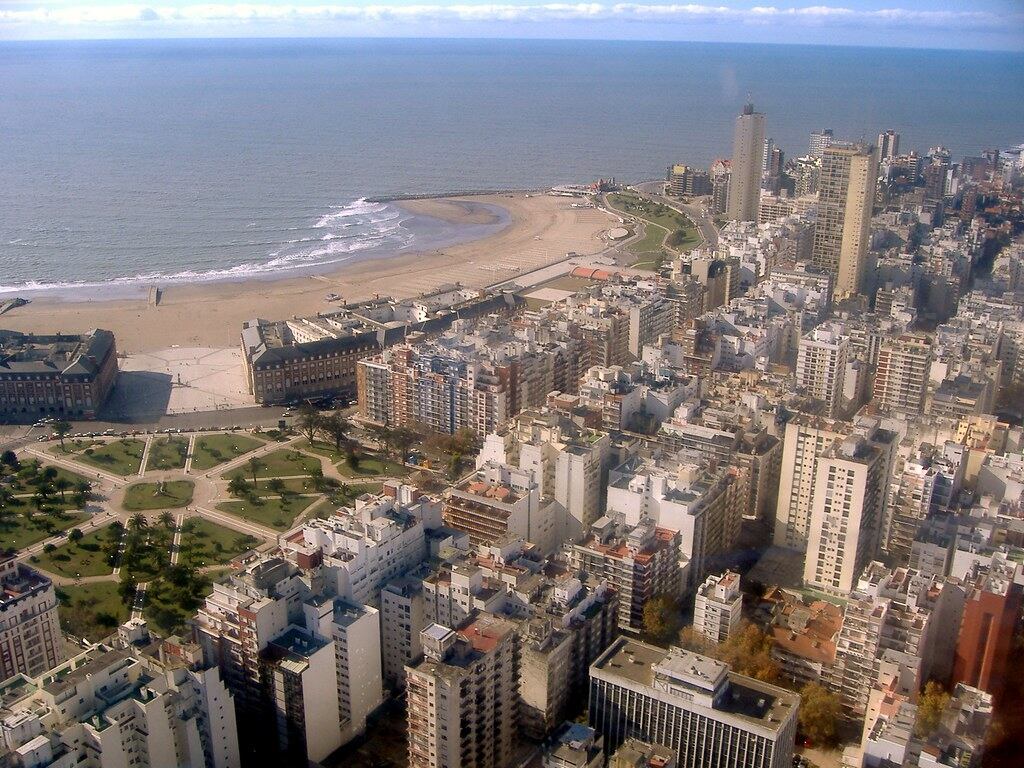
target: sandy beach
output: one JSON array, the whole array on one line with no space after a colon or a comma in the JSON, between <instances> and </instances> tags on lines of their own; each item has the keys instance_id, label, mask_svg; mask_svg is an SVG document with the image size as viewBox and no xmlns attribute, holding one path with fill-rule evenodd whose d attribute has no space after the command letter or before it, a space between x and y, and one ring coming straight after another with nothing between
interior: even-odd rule
<instances>
[{"instance_id":1,"label":"sandy beach","mask_svg":"<svg viewBox=\"0 0 1024 768\"><path fill-rule=\"evenodd\" d=\"M570 198L517 194L403 201L400 205L410 211L455 223L492 224L494 216L485 209L464 207L459 201L474 201L498 206L509 212L509 225L492 236L429 253L406 254L357 262L330 274L244 282L218 282L159 286L164 290L159 305L151 306L146 298L73 301L36 297L31 303L0 316L0 328L31 332L78 332L98 327L114 331L119 351L133 354L175 346L227 347L237 344L242 321L255 317L270 319L313 314L333 308L324 297L333 292L352 302L383 294L403 299L431 291L444 284L459 282L470 287L484 287L564 258L570 250L583 255L597 253L606 246L600 235L615 223L608 215L595 209L573 208Z\"/></svg>"}]
</instances>

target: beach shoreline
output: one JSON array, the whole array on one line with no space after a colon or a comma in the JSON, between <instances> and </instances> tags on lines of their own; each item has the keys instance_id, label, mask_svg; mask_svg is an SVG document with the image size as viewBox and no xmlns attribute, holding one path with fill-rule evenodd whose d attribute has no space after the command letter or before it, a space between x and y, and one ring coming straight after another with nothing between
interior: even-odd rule
<instances>
[{"instance_id":1,"label":"beach shoreline","mask_svg":"<svg viewBox=\"0 0 1024 768\"><path fill-rule=\"evenodd\" d=\"M98 297L81 299L31 296L32 302L0 316L0 328L37 333L75 333L98 327L114 331L120 352L137 353L177 346L229 347L237 344L242 321L257 317L276 319L328 311L337 305L324 299L333 293L352 303L377 296L405 298L437 290L440 286L457 282L469 287L482 288L565 258L568 251L586 255L601 252L607 244L601 235L614 224L605 212L590 208L573 208L571 199L536 194L510 193L498 195L428 198L401 201L395 204L413 215L427 216L452 225L496 229L485 236L438 248L351 261L328 271L301 274L268 275L246 280L162 284L159 304L151 304L148 286L143 295ZM493 208L502 209L508 222L497 225Z\"/></svg>"}]
</instances>

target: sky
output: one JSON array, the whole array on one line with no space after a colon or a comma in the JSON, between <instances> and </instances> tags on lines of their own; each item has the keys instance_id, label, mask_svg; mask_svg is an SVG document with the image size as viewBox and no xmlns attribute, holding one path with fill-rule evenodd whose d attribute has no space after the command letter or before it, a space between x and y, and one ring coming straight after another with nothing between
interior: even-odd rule
<instances>
[{"instance_id":1,"label":"sky","mask_svg":"<svg viewBox=\"0 0 1024 768\"><path fill-rule=\"evenodd\" d=\"M768 43L795 43L1023 51L1024 47L1024 0L823 0L775 4L724 0L684 3L643 0L634 3L525 0L291 0L287 2L252 0L248 2L181 0L0 0L0 40L122 38L269 37L435 37L678 40Z\"/></svg>"}]
</instances>

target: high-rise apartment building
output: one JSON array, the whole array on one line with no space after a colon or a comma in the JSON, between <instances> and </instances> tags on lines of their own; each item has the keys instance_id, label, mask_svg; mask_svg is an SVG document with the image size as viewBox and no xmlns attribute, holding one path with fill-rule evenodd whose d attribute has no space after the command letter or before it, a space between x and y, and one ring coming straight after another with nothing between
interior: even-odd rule
<instances>
[{"instance_id":1,"label":"high-rise apartment building","mask_svg":"<svg viewBox=\"0 0 1024 768\"><path fill-rule=\"evenodd\" d=\"M606 752L612 752L630 737L674 750L680 768L789 768L792 759L800 697L794 693L734 673L722 662L677 648L664 649L621 637L592 665L589 707L590 725L604 736Z\"/></svg>"},{"instance_id":2,"label":"high-rise apartment building","mask_svg":"<svg viewBox=\"0 0 1024 768\"><path fill-rule=\"evenodd\" d=\"M753 105L748 103L736 120L735 125L727 217L739 221L757 221L765 138L765 114L755 112Z\"/></svg>"},{"instance_id":3,"label":"high-rise apartment building","mask_svg":"<svg viewBox=\"0 0 1024 768\"><path fill-rule=\"evenodd\" d=\"M566 538L573 538L583 534L601 514L611 450L610 437L605 433L579 425L564 413L546 408L525 410L499 432L488 435L477 458L477 465L482 466L489 462L513 465L533 472L542 496L554 498L566 511Z\"/></svg>"},{"instance_id":4,"label":"high-rise apartment building","mask_svg":"<svg viewBox=\"0 0 1024 768\"><path fill-rule=\"evenodd\" d=\"M725 215L728 209L731 171L731 165L730 160L716 159L709 168L709 174L711 182L711 209L714 215Z\"/></svg>"},{"instance_id":5,"label":"high-rise apartment building","mask_svg":"<svg viewBox=\"0 0 1024 768\"><path fill-rule=\"evenodd\" d=\"M257 557L225 582L216 583L193 621L193 631L207 665L218 667L236 702L242 757L254 766L274 755L289 764L305 765L307 760L320 760L365 730L367 714L382 700L379 616L376 610L335 597L329 571L316 567L306 572L280 557Z\"/></svg>"},{"instance_id":6,"label":"high-rise apartment building","mask_svg":"<svg viewBox=\"0 0 1024 768\"><path fill-rule=\"evenodd\" d=\"M961 682L984 690L998 698L1003 692L1014 656L1013 639L1024 602L1024 591L1020 583L1021 566L997 552L988 562L975 562L964 579L967 594L954 662L953 682Z\"/></svg>"},{"instance_id":7,"label":"high-rise apartment building","mask_svg":"<svg viewBox=\"0 0 1024 768\"><path fill-rule=\"evenodd\" d=\"M783 447L773 541L775 545L796 550L803 550L806 546L811 514L813 492L816 480L818 459L831 444L849 434L851 428L848 423L808 414L797 414L786 425Z\"/></svg>"},{"instance_id":8,"label":"high-rise apartment building","mask_svg":"<svg viewBox=\"0 0 1024 768\"><path fill-rule=\"evenodd\" d=\"M450 489L444 502L443 517L445 525L468 534L473 544L493 544L510 537L517 537L536 545L539 551L546 554L553 552L562 543L565 528L564 508L553 499L540 496L540 486L532 472L507 465L490 463L483 466L472 476Z\"/></svg>"},{"instance_id":9,"label":"high-rise apartment building","mask_svg":"<svg viewBox=\"0 0 1024 768\"><path fill-rule=\"evenodd\" d=\"M234 703L217 669L193 670L179 663L165 664L150 655L100 644L69 659L40 677L18 677L5 682L0 707L0 748L3 764L19 768L125 768L129 766L208 768L238 768L240 762Z\"/></svg>"},{"instance_id":10,"label":"high-rise apartment building","mask_svg":"<svg viewBox=\"0 0 1024 768\"><path fill-rule=\"evenodd\" d=\"M812 157L821 157L826 149L833 143L834 139L833 129L822 129L824 130L812 132L810 135L808 155Z\"/></svg>"},{"instance_id":11,"label":"high-rise apartment building","mask_svg":"<svg viewBox=\"0 0 1024 768\"><path fill-rule=\"evenodd\" d=\"M518 689L519 667L518 639L515 623L487 614L481 614L455 630L436 624L426 627L421 636L424 658L418 665L407 667L408 750L410 768L505 768L511 759L518 726Z\"/></svg>"},{"instance_id":12,"label":"high-rise apartment building","mask_svg":"<svg viewBox=\"0 0 1024 768\"><path fill-rule=\"evenodd\" d=\"M899 155L900 133L890 129L878 134L876 146L877 148L877 155L880 162L892 160Z\"/></svg>"},{"instance_id":13,"label":"high-rise apartment building","mask_svg":"<svg viewBox=\"0 0 1024 768\"><path fill-rule=\"evenodd\" d=\"M858 293L861 289L870 237L870 227L877 176L877 163L873 148L858 145L832 144L823 151L819 185L819 204L812 251L812 261L814 265L835 276L835 295L840 298Z\"/></svg>"},{"instance_id":14,"label":"high-rise apartment building","mask_svg":"<svg viewBox=\"0 0 1024 768\"><path fill-rule=\"evenodd\" d=\"M605 583L618 594L618 624L621 629L641 631L643 627L643 607L649 600L663 595L675 599L681 594L686 574L680 567L679 544L679 532L658 527L647 517L631 528L619 525L607 517L602 517L593 525L591 535L580 542L566 545L565 552L570 569L585 574L589 583Z\"/></svg>"},{"instance_id":15,"label":"high-rise apartment building","mask_svg":"<svg viewBox=\"0 0 1024 768\"><path fill-rule=\"evenodd\" d=\"M60 663L66 656L58 617L58 602L52 581L39 572L15 560L12 555L0 561L0 681L18 674L38 676Z\"/></svg>"},{"instance_id":16,"label":"high-rise apartment building","mask_svg":"<svg viewBox=\"0 0 1024 768\"><path fill-rule=\"evenodd\" d=\"M932 348L930 338L924 334L904 334L897 337L886 338L880 346L874 382L873 398L880 409L890 413L908 416L919 416L923 409L932 358Z\"/></svg>"},{"instance_id":17,"label":"high-rise apartment building","mask_svg":"<svg viewBox=\"0 0 1024 768\"><path fill-rule=\"evenodd\" d=\"M826 408L825 413L831 419L839 416L842 407L847 365L849 358L849 339L837 329L819 326L801 338L798 347L796 370L796 387L798 391L824 403Z\"/></svg>"},{"instance_id":18,"label":"high-rise apartment building","mask_svg":"<svg viewBox=\"0 0 1024 768\"><path fill-rule=\"evenodd\" d=\"M804 572L804 583L832 594L845 595L852 590L862 569L875 557L885 504L891 444L895 436L883 430L877 430L870 438L861 434L854 434L831 445L818 459L813 493Z\"/></svg>"},{"instance_id":19,"label":"high-rise apartment building","mask_svg":"<svg viewBox=\"0 0 1024 768\"><path fill-rule=\"evenodd\" d=\"M709 576L697 590L695 600L693 626L694 630L715 643L723 642L738 629L742 616L742 595L740 591L740 574L727 570L724 574Z\"/></svg>"}]
</instances>

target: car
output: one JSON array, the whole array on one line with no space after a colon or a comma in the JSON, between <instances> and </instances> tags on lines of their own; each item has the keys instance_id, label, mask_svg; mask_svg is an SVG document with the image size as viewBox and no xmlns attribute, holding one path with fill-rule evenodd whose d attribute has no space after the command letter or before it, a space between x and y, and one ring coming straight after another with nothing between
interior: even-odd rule
<instances>
[{"instance_id":1,"label":"car","mask_svg":"<svg viewBox=\"0 0 1024 768\"><path fill-rule=\"evenodd\" d=\"M40 442L48 441L49 437L46 435L41 435L37 437L37 441Z\"/></svg>"}]
</instances>

